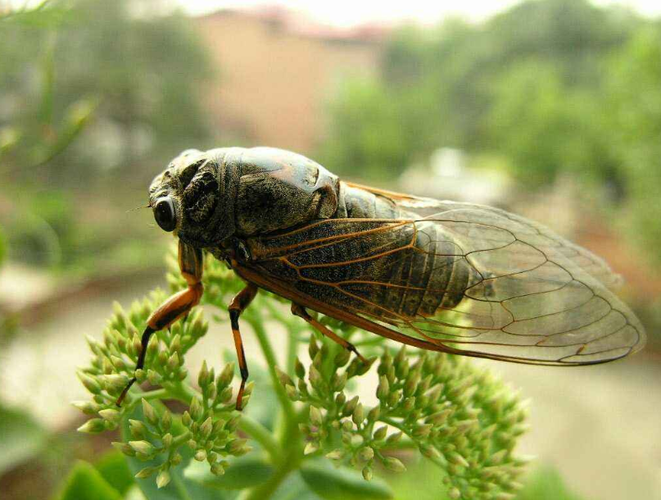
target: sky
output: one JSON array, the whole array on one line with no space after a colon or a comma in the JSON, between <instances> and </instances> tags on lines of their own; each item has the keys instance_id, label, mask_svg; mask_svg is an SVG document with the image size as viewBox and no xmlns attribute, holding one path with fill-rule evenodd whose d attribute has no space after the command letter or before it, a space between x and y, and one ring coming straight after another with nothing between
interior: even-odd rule
<instances>
[{"instance_id":1,"label":"sky","mask_svg":"<svg viewBox=\"0 0 661 500\"><path fill-rule=\"evenodd\" d=\"M426 0L365 1L351 0L273 0L269 1L259 0L169 0L191 14L200 14L224 8L251 7L262 5L281 5L300 11L307 16L319 22L340 27L349 27L366 23L396 23L409 20L427 24L436 22L448 16L457 15L475 21L479 21L520 2L520 0L462 0L458 1ZM661 0L592 0L595 5L624 5L648 16L661 16Z\"/></svg>"}]
</instances>

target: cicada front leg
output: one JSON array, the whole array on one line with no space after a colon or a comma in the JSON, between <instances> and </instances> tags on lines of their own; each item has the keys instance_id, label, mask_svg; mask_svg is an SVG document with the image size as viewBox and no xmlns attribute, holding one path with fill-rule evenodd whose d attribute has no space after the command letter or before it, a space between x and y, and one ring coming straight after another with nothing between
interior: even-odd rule
<instances>
[{"instance_id":1,"label":"cicada front leg","mask_svg":"<svg viewBox=\"0 0 661 500\"><path fill-rule=\"evenodd\" d=\"M173 295L152 313L147 321L147 326L142 336L141 343L141 349L136 366L136 371L143 368L148 345L151 335L156 332L169 327L179 319L187 315L193 307L199 303L203 293L203 286L201 281L203 269L203 255L201 250L179 241L178 252L178 262L182 275L188 284L187 288ZM135 375L123 390L116 403L119 407L136 379Z\"/></svg>"}]
</instances>

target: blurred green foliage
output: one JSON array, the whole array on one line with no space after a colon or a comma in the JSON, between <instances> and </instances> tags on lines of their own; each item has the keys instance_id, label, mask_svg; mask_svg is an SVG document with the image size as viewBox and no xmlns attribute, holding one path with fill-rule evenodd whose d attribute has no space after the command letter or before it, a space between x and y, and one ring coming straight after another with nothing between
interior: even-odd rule
<instances>
[{"instance_id":1,"label":"blurred green foliage","mask_svg":"<svg viewBox=\"0 0 661 500\"><path fill-rule=\"evenodd\" d=\"M52 0L37 7L4 13L0 19L0 89L0 180L4 188L0 200L0 223L6 227L12 259L82 275L148 266L151 251L141 241L150 229L139 213L125 212L144 203L148 182L170 158L183 149L216 145L200 96L202 85L215 77L206 49L201 45L189 22L179 14L143 15L158 12L163 1Z\"/></svg>"},{"instance_id":2,"label":"blurred green foliage","mask_svg":"<svg viewBox=\"0 0 661 500\"><path fill-rule=\"evenodd\" d=\"M131 174L134 178L136 162L143 161L162 163L180 151L210 138L208 123L198 100L199 86L213 75L207 55L183 17L176 15L144 17L136 14L137 7L146 2L79 0L75 2L53 2L41 12L57 9L63 13L45 29L29 24L4 21L1 25L3 43L0 47L0 85L7 108L0 121L4 144L11 143L11 148L5 147L1 171L33 179L35 167L42 165L38 179L52 183L77 186L97 180L99 176ZM83 139L65 150L60 147L72 134L84 134ZM151 7L157 11L160 2L151 2ZM92 113L92 123L82 126Z\"/></svg>"},{"instance_id":3,"label":"blurred green foliage","mask_svg":"<svg viewBox=\"0 0 661 500\"><path fill-rule=\"evenodd\" d=\"M357 172L380 183L399 176L409 165L424 161L439 147L461 148L473 156L490 155L503 157L511 173L524 185L535 188L551 183L563 173L607 193L621 214L629 233L640 240L661 264L661 227L658 223L661 211L657 193L661 190L661 140L661 25L618 7L600 8L584 0L533 0L522 3L478 25L452 19L435 28L408 27L397 32L387 44L381 73L374 79L346 83L331 106L331 134L320 150L321 159L342 173Z\"/></svg>"}]
</instances>

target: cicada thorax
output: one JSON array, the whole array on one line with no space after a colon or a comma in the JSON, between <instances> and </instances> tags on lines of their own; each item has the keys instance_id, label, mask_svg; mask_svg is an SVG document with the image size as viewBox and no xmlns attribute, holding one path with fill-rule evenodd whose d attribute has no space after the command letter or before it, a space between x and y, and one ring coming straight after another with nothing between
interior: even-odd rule
<instances>
[{"instance_id":1,"label":"cicada thorax","mask_svg":"<svg viewBox=\"0 0 661 500\"><path fill-rule=\"evenodd\" d=\"M226 165L238 164L240 171L235 201L236 234L239 238L269 234L316 220L332 217L337 211L338 203L339 179L320 165L301 155L274 148L253 148L239 151Z\"/></svg>"},{"instance_id":2,"label":"cicada thorax","mask_svg":"<svg viewBox=\"0 0 661 500\"><path fill-rule=\"evenodd\" d=\"M173 161L165 172L154 180L150 193L153 202L160 197L171 196L177 205L177 236L189 245L210 250L215 254L221 253L231 238L244 238L272 233L315 220L333 216L337 212L339 182L338 178L316 163L298 154L272 148L220 148L204 152L194 150L185 152Z\"/></svg>"}]
</instances>

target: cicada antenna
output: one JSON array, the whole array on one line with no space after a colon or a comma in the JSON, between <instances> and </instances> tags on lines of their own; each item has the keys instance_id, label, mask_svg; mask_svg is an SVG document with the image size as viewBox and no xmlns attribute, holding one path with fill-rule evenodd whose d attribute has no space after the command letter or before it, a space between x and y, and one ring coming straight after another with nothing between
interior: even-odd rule
<instances>
[{"instance_id":1,"label":"cicada antenna","mask_svg":"<svg viewBox=\"0 0 661 500\"><path fill-rule=\"evenodd\" d=\"M127 213L142 209L151 208L151 203L148 204L148 205L136 207L131 209L129 209L125 212Z\"/></svg>"}]
</instances>

